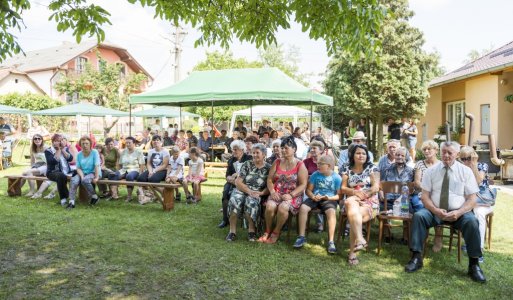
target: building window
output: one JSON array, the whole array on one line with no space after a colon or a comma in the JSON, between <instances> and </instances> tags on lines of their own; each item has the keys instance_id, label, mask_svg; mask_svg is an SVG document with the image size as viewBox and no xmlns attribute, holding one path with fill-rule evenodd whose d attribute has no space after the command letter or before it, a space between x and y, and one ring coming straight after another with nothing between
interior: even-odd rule
<instances>
[{"instance_id":1,"label":"building window","mask_svg":"<svg viewBox=\"0 0 513 300\"><path fill-rule=\"evenodd\" d=\"M481 135L487 135L491 133L490 130L490 104L485 104L480 106L480 114L481 124Z\"/></svg>"},{"instance_id":2,"label":"building window","mask_svg":"<svg viewBox=\"0 0 513 300\"><path fill-rule=\"evenodd\" d=\"M15 79L15 83L17 84L19 82L18 79Z\"/></svg>"},{"instance_id":3,"label":"building window","mask_svg":"<svg viewBox=\"0 0 513 300\"><path fill-rule=\"evenodd\" d=\"M451 125L452 131L455 131L460 128L464 127L465 123L465 101L457 101L455 102L451 102L446 104L446 119Z\"/></svg>"},{"instance_id":4,"label":"building window","mask_svg":"<svg viewBox=\"0 0 513 300\"><path fill-rule=\"evenodd\" d=\"M75 61L75 69L78 75L85 71L87 60L88 62L87 58L83 57L77 57Z\"/></svg>"}]
</instances>

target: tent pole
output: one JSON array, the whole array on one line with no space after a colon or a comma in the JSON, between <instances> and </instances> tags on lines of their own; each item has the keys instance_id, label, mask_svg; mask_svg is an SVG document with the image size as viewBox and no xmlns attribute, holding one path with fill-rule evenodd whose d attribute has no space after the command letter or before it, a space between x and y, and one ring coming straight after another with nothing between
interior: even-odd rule
<instances>
[{"instance_id":1,"label":"tent pole","mask_svg":"<svg viewBox=\"0 0 513 300\"><path fill-rule=\"evenodd\" d=\"M179 113L179 130L182 130L182 107L180 103L179 110L180 108Z\"/></svg>"},{"instance_id":2,"label":"tent pole","mask_svg":"<svg viewBox=\"0 0 513 300\"><path fill-rule=\"evenodd\" d=\"M333 126L334 120L334 106L332 106L331 109L331 140L332 150L334 147L334 130Z\"/></svg>"},{"instance_id":3,"label":"tent pole","mask_svg":"<svg viewBox=\"0 0 513 300\"><path fill-rule=\"evenodd\" d=\"M129 104L129 136L131 136L132 122L132 106L133 105Z\"/></svg>"},{"instance_id":4,"label":"tent pole","mask_svg":"<svg viewBox=\"0 0 513 300\"><path fill-rule=\"evenodd\" d=\"M252 107L252 101L250 101L250 130L252 134L253 131L253 122Z\"/></svg>"},{"instance_id":5,"label":"tent pole","mask_svg":"<svg viewBox=\"0 0 513 300\"><path fill-rule=\"evenodd\" d=\"M311 139L313 135L313 103L311 100L310 105L310 135L309 139L311 140Z\"/></svg>"},{"instance_id":6,"label":"tent pole","mask_svg":"<svg viewBox=\"0 0 513 300\"><path fill-rule=\"evenodd\" d=\"M211 118L212 130L214 127L214 102L212 99L211 106ZM214 136L211 136L212 143L211 154L211 162L214 162L214 154L213 141L214 139L215 133ZM208 127L208 121L207 123L207 129ZM211 134L209 131L209 135Z\"/></svg>"}]
</instances>

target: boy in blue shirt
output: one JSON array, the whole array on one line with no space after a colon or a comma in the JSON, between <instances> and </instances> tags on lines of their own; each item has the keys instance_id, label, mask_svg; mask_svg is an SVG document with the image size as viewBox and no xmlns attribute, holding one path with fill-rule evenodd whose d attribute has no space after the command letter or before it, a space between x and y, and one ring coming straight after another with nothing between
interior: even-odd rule
<instances>
[{"instance_id":1,"label":"boy in blue shirt","mask_svg":"<svg viewBox=\"0 0 513 300\"><path fill-rule=\"evenodd\" d=\"M327 251L331 254L337 253L334 241L334 237L336 225L336 215L337 203L339 199L339 192L342 182L341 176L334 172L334 159L328 155L323 155L317 160L318 171L314 172L310 177L306 191L307 198L301 206L299 214L299 235L294 245L296 249L303 247L306 242L305 233L307 219L309 211L313 209L319 208L323 214L327 216L328 230L328 235L329 239Z\"/></svg>"}]
</instances>

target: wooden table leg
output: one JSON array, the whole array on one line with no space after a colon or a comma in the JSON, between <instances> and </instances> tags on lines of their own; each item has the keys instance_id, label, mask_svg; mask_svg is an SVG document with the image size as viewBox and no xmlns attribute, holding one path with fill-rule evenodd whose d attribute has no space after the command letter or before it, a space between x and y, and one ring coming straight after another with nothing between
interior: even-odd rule
<instances>
[{"instance_id":1,"label":"wooden table leg","mask_svg":"<svg viewBox=\"0 0 513 300\"><path fill-rule=\"evenodd\" d=\"M174 209L174 202L175 188L164 188L163 195L163 203L162 203L164 212L165 211L169 211Z\"/></svg>"},{"instance_id":2,"label":"wooden table leg","mask_svg":"<svg viewBox=\"0 0 513 300\"><path fill-rule=\"evenodd\" d=\"M19 178L14 179L12 178L8 178L8 195L12 197L17 196L21 196L21 179Z\"/></svg>"}]
</instances>

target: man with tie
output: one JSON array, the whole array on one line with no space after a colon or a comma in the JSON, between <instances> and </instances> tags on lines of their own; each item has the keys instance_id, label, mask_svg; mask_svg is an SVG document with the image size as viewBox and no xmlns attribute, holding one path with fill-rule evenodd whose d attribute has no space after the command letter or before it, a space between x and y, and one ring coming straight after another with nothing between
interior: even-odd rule
<instances>
[{"instance_id":1,"label":"man with tie","mask_svg":"<svg viewBox=\"0 0 513 300\"><path fill-rule=\"evenodd\" d=\"M423 267L422 254L423 244L430 227L448 223L457 229L461 231L467 246L467 251L469 258L468 275L475 281L485 283L486 279L479 265L478 259L481 255L480 237L478 220L474 215L472 210L476 204L476 194L479 190L475 177L471 169L456 161L461 146L455 142L443 142L441 146L442 164L438 164L427 169L422 179L422 201L425 207L413 215L410 250L412 251L412 258L405 267L406 272L414 272Z\"/></svg>"}]
</instances>

